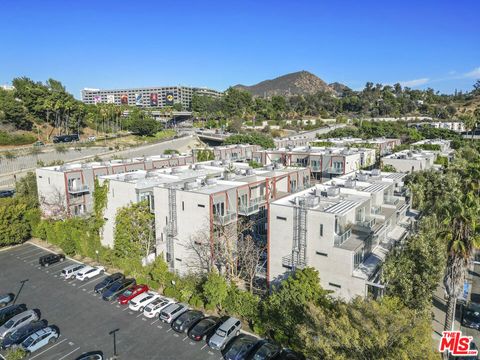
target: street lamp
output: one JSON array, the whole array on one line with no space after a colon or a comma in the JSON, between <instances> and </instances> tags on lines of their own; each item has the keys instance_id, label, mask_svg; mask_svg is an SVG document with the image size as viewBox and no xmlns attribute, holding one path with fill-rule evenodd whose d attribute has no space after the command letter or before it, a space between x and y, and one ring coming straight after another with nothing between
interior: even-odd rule
<instances>
[{"instance_id":1,"label":"street lamp","mask_svg":"<svg viewBox=\"0 0 480 360\"><path fill-rule=\"evenodd\" d=\"M20 281L21 285L19 290L13 302L14 305L19 296L23 288L25 283L28 281L29 281L29 279L25 279L25 280Z\"/></svg>"},{"instance_id":2,"label":"street lamp","mask_svg":"<svg viewBox=\"0 0 480 360\"><path fill-rule=\"evenodd\" d=\"M109 335L113 335L113 339L114 353L114 358L118 357L117 356L116 347L116 332L120 331L119 330L119 328L116 329L109 332Z\"/></svg>"},{"instance_id":3,"label":"street lamp","mask_svg":"<svg viewBox=\"0 0 480 360\"><path fill-rule=\"evenodd\" d=\"M97 263L99 263L99 251L97 250L95 250L96 258Z\"/></svg>"}]
</instances>

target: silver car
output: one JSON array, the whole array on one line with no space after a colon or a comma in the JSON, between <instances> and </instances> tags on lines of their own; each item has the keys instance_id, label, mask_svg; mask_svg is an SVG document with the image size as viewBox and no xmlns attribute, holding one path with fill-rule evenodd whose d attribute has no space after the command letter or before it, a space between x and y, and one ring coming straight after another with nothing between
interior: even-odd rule
<instances>
[{"instance_id":1,"label":"silver car","mask_svg":"<svg viewBox=\"0 0 480 360\"><path fill-rule=\"evenodd\" d=\"M13 301L15 296L14 295L13 293L9 293L5 294L0 294L0 308L6 306Z\"/></svg>"},{"instance_id":2,"label":"silver car","mask_svg":"<svg viewBox=\"0 0 480 360\"><path fill-rule=\"evenodd\" d=\"M237 318L229 317L223 324L219 326L215 333L210 339L208 343L211 348L217 350L223 350L229 341L239 334L241 328L241 324L240 320L236 319Z\"/></svg>"},{"instance_id":3,"label":"silver car","mask_svg":"<svg viewBox=\"0 0 480 360\"><path fill-rule=\"evenodd\" d=\"M34 321L39 320L39 316L38 311L34 310L28 310L23 312L16 315L7 321L4 325L0 327L0 339L4 339L8 334L12 333L18 329Z\"/></svg>"}]
</instances>

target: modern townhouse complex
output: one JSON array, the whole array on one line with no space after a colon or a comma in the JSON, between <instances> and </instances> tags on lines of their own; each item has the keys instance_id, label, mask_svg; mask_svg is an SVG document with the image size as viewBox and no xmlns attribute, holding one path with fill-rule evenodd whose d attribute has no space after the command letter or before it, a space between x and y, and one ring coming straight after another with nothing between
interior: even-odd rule
<instances>
[{"instance_id":1,"label":"modern townhouse complex","mask_svg":"<svg viewBox=\"0 0 480 360\"><path fill-rule=\"evenodd\" d=\"M344 138L330 138L323 140L331 143L335 146L342 147L347 147L352 146L357 147L374 148L379 156L381 156L392 153L393 149L397 146L401 144L401 140L392 138L382 138L364 139L358 138L346 137Z\"/></svg>"},{"instance_id":2,"label":"modern townhouse complex","mask_svg":"<svg viewBox=\"0 0 480 360\"><path fill-rule=\"evenodd\" d=\"M378 169L344 176L288 196L271 203L268 215L268 245L267 280L274 283L285 277L291 270L308 266L316 268L319 272L322 285L337 296L348 300L356 296L365 296L369 293L375 294L381 290L379 268L389 250L404 239L408 231L410 213L402 180L406 174L398 173L381 173Z\"/></svg>"},{"instance_id":3,"label":"modern townhouse complex","mask_svg":"<svg viewBox=\"0 0 480 360\"><path fill-rule=\"evenodd\" d=\"M57 217L80 216L90 213L93 209L93 193L96 178L103 175L126 173L138 170L149 170L175 166L179 166L193 163L193 156L189 155L164 155L134 158L123 160L112 160L100 162L76 163L54 166L45 167L36 169L36 175L39 199L42 212L45 217Z\"/></svg>"},{"instance_id":4,"label":"modern townhouse complex","mask_svg":"<svg viewBox=\"0 0 480 360\"><path fill-rule=\"evenodd\" d=\"M87 104L108 103L119 105L134 105L149 108L155 108L159 107L172 106L177 103L182 104L182 108L186 110L190 108L193 95L196 94L214 97L220 97L223 93L211 89L195 87L179 86L165 86L164 87L130 88L105 90L107 89L96 89L86 88L81 91L82 101Z\"/></svg>"},{"instance_id":5,"label":"modern townhouse complex","mask_svg":"<svg viewBox=\"0 0 480 360\"><path fill-rule=\"evenodd\" d=\"M414 171L427 170L434 167L434 163L437 156L436 152L432 151L422 150L405 150L389 155L385 156L381 158L381 162L384 166L389 165L393 166L396 171L401 172L405 172L409 173Z\"/></svg>"},{"instance_id":6,"label":"modern townhouse complex","mask_svg":"<svg viewBox=\"0 0 480 360\"><path fill-rule=\"evenodd\" d=\"M151 210L155 215L155 246L154 257L163 254L171 270L183 274L196 269L200 260L193 247L207 241L214 242L216 236L222 236L227 231L231 234L237 234L237 223L243 219L251 220L254 224L252 235L256 241L266 242L267 232L267 213L270 202L310 186L310 173L308 169L295 167L287 168L280 165L270 166L260 169L251 169L246 163L237 163L223 164L218 161L211 161L160 170L144 171L99 177L99 182L109 181L106 211L104 215L106 221L102 236L102 245L113 247L115 216L119 208L145 199L149 201ZM260 264L258 271L260 276L266 272L265 264Z\"/></svg>"},{"instance_id":7,"label":"modern townhouse complex","mask_svg":"<svg viewBox=\"0 0 480 360\"><path fill-rule=\"evenodd\" d=\"M433 151L440 155L445 156L452 156L454 151L451 147L451 141L443 139L426 139L419 141L412 144L411 145L413 149L420 148L424 147L426 151L427 150ZM438 148L438 150L433 149L434 148ZM428 149L430 146L432 149Z\"/></svg>"},{"instance_id":8,"label":"modern townhouse complex","mask_svg":"<svg viewBox=\"0 0 480 360\"><path fill-rule=\"evenodd\" d=\"M464 132L467 130L464 123L460 121L456 121L438 122L431 121L427 122L410 123L408 126L420 128L418 127L431 127L443 129L446 129L454 131L458 133Z\"/></svg>"},{"instance_id":9,"label":"modern townhouse complex","mask_svg":"<svg viewBox=\"0 0 480 360\"><path fill-rule=\"evenodd\" d=\"M237 161L247 161L252 160L254 151L260 151L261 147L259 145L239 144L234 145L219 146L203 149L192 149L193 156L195 161L199 161L199 154L206 151L211 152L214 160Z\"/></svg>"},{"instance_id":10,"label":"modern townhouse complex","mask_svg":"<svg viewBox=\"0 0 480 360\"><path fill-rule=\"evenodd\" d=\"M292 149L264 150L253 152L253 160L261 164L266 165L274 163L279 163L285 166L296 166L309 167L312 173L312 179L321 182L327 181L332 178L347 174L364 168L368 168L374 165L376 160L375 149L361 148L312 147L308 145L303 147L299 147Z\"/></svg>"}]
</instances>

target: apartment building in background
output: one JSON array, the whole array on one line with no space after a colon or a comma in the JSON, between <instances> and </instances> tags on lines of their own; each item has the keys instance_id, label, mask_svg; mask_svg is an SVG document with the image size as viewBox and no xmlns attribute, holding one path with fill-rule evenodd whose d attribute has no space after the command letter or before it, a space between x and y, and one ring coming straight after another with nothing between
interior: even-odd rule
<instances>
[{"instance_id":1,"label":"apartment building in background","mask_svg":"<svg viewBox=\"0 0 480 360\"><path fill-rule=\"evenodd\" d=\"M409 173L417 171L426 170L434 168L434 163L437 157L437 153L433 151L424 150L420 150L406 150L400 151L390 155L385 156L381 158L381 162L383 166L387 165L391 165L396 171L401 172Z\"/></svg>"},{"instance_id":2,"label":"apartment building in background","mask_svg":"<svg viewBox=\"0 0 480 360\"><path fill-rule=\"evenodd\" d=\"M375 149L365 148L319 147L313 147L308 145L291 149L286 148L275 150L261 150L253 153L253 160L263 165L279 163L285 166L298 166L310 168L312 175L312 179L321 182L327 181L332 178L336 177L374 166L376 159L376 154Z\"/></svg>"},{"instance_id":3,"label":"apartment building in background","mask_svg":"<svg viewBox=\"0 0 480 360\"><path fill-rule=\"evenodd\" d=\"M318 270L322 285L325 289L333 291L334 295L348 300L356 296L365 296L370 293L376 294L382 290L379 268L389 251L406 237L414 214L410 210L403 183L404 173L382 173L377 170L360 172L336 178L325 184L319 184L271 203L268 218L269 229L267 281L275 283L287 276L292 270L309 266Z\"/></svg>"},{"instance_id":4,"label":"apartment building in background","mask_svg":"<svg viewBox=\"0 0 480 360\"><path fill-rule=\"evenodd\" d=\"M318 139L318 141L324 141L332 143L332 146L343 147L356 147L375 148L377 155L381 156L392 153L393 149L397 146L401 144L401 140L393 138L380 138L366 139L347 137L342 138L338 138Z\"/></svg>"},{"instance_id":5,"label":"apartment building in background","mask_svg":"<svg viewBox=\"0 0 480 360\"><path fill-rule=\"evenodd\" d=\"M96 89L86 88L81 91L82 101L87 104L109 103L117 105L129 105L147 108L156 108L170 106L177 104L181 104L184 110L190 110L193 95L197 94L205 96L220 97L223 93L215 90L197 87L177 86L165 86L161 87L134 88L114 89Z\"/></svg>"},{"instance_id":6,"label":"apartment building in background","mask_svg":"<svg viewBox=\"0 0 480 360\"><path fill-rule=\"evenodd\" d=\"M199 161L199 154L206 151L211 152L214 160L237 161L247 161L252 160L254 152L258 151L262 148L258 145L242 144L237 144L233 145L217 146L209 148L200 148L192 150L193 157L195 161Z\"/></svg>"}]
</instances>

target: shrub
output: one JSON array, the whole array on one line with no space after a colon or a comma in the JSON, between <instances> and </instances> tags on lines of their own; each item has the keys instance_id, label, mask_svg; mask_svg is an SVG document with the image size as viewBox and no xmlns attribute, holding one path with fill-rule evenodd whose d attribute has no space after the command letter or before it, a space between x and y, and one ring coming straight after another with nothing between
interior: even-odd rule
<instances>
[{"instance_id":1,"label":"shrub","mask_svg":"<svg viewBox=\"0 0 480 360\"><path fill-rule=\"evenodd\" d=\"M33 135L27 134L10 134L3 131L0 131L0 145L22 145L31 144L38 140Z\"/></svg>"}]
</instances>

